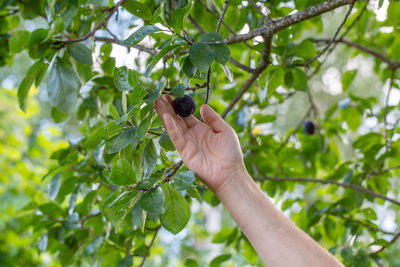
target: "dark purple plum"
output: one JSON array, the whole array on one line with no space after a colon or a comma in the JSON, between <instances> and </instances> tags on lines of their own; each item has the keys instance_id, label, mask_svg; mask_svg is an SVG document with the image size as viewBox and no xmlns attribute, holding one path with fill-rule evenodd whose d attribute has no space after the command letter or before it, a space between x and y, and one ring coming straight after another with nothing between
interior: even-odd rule
<instances>
[{"instance_id":1,"label":"dark purple plum","mask_svg":"<svg viewBox=\"0 0 400 267\"><path fill-rule=\"evenodd\" d=\"M186 95L182 97L177 97L172 103L173 108L176 113L180 116L183 117L187 117L194 113L196 109L196 103L194 99L190 96L188 95Z\"/></svg>"},{"instance_id":2,"label":"dark purple plum","mask_svg":"<svg viewBox=\"0 0 400 267\"><path fill-rule=\"evenodd\" d=\"M303 124L303 128L304 132L310 135L314 134L316 127L316 126L315 122L314 122L310 120L305 120Z\"/></svg>"}]
</instances>

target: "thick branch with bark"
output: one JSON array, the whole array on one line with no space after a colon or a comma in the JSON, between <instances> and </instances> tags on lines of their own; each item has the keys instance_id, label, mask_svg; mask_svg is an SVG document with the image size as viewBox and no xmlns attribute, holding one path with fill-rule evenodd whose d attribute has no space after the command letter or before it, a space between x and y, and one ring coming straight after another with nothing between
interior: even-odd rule
<instances>
[{"instance_id":1,"label":"thick branch with bark","mask_svg":"<svg viewBox=\"0 0 400 267\"><path fill-rule=\"evenodd\" d=\"M230 44L245 41L253 38L257 36L270 35L298 23L330 11L342 6L352 4L355 0L330 0L305 9L277 20L275 20L259 28L253 30L247 33L229 37L222 40L213 43L225 43Z\"/></svg>"},{"instance_id":2,"label":"thick branch with bark","mask_svg":"<svg viewBox=\"0 0 400 267\"><path fill-rule=\"evenodd\" d=\"M222 118L225 118L229 112L237 102L241 99L245 92L249 89L252 84L261 74L267 67L270 62L269 58L271 51L271 44L272 40L271 36L267 36L264 40L265 43L263 52L261 62L259 65L252 74L250 78L244 83L241 89L238 93L232 100L224 111L221 115Z\"/></svg>"}]
</instances>

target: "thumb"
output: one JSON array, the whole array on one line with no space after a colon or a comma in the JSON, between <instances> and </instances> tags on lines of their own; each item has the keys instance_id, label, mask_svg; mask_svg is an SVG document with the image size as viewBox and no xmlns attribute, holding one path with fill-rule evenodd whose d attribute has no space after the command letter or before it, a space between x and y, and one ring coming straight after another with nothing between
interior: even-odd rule
<instances>
[{"instance_id":1,"label":"thumb","mask_svg":"<svg viewBox=\"0 0 400 267\"><path fill-rule=\"evenodd\" d=\"M201 106L200 112L201 116L206 123L216 132L220 132L229 130L230 126L224 121L222 117L209 106L205 104Z\"/></svg>"}]
</instances>

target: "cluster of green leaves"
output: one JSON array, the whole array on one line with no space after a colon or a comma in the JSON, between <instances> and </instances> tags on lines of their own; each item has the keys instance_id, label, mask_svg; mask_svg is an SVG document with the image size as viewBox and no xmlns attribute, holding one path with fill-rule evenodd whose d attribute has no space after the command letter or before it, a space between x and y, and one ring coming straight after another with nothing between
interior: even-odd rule
<instances>
[{"instance_id":1,"label":"cluster of green leaves","mask_svg":"<svg viewBox=\"0 0 400 267\"><path fill-rule=\"evenodd\" d=\"M262 27L265 21L258 10L242 1L232 0L219 33L214 32L224 0L204 1L180 1L130 0L118 2L104 0L32 1L0 0L0 66L11 65L15 54L26 54L34 61L19 85L17 96L20 109L29 115L30 91L38 86L46 93L51 109L49 115L54 123L60 123L66 132L70 128L81 137L48 156L54 161L42 179L47 184L46 197L26 196L30 201L24 207L18 232L29 233L39 244L26 255L48 253L62 264L100 264L104 266L131 266L149 254L153 238L161 227L174 234L180 233L190 220L193 233L188 233L183 245L182 262L189 267L204 264L216 266L228 261L242 262L244 258L237 258L232 254L241 254L250 264L261 264L254 250L235 224L224 227L211 238L201 218L205 214L191 211L191 202L203 202L213 206L221 205L215 195L196 179L195 174L181 166L173 145L154 110L153 103L163 92L179 96L189 93L201 104L204 100L206 87L210 84L212 95L209 103L221 114L251 74L236 65L227 62L231 57L252 68L261 60L264 43L255 41L238 42L228 45L215 43L247 27L251 30ZM361 186L383 195L398 196L400 143L395 138L399 131L396 124L390 127L384 122L387 115L397 116L398 107L380 105L381 91L366 84L360 71L345 69L349 58L364 53L356 49L346 50L337 45L343 55L336 58L334 65L342 74L342 93L339 98L313 89L321 79L321 74L309 77L310 71L301 65L317 55L316 35L327 36L339 26L338 16L328 16L324 14L291 26L273 35L270 58L272 63L261 73L246 94L228 114L227 120L239 135L248 169L253 176L264 175L270 177L306 177L331 180L341 183ZM259 184L269 196L281 201L281 208L289 213L296 224L327 248L348 266L371 266L373 260L396 264L398 245L387 242L394 234L379 230L375 207L383 205L398 216L399 207L362 192L349 189L340 190L334 185L307 184L303 186L287 181L263 181ZM371 9L364 10L365 3L359 0L344 27L352 27L346 37L379 52L387 47L385 56L394 62L399 59L398 50L400 38L396 31L400 26L400 3L391 1L386 21L378 21ZM135 59L133 68L116 66L116 59L111 54L116 45L135 48L150 54L146 59L145 68ZM263 2L269 9L269 17L277 19L321 2L317 0L299 1ZM310 113L317 122L316 135L306 135L298 127L310 104L303 99L309 94L320 110ZM192 240L202 238L225 246L224 253L207 262ZM136 27L132 34L119 41L116 34L105 39L107 23L117 23L120 28ZM380 83L387 82L392 72L385 62L376 58L372 70ZM141 20L123 22L117 12L125 12ZM366 130L366 120L377 119L375 128ZM379 253L373 253L372 245L388 247ZM153 42L144 50L142 40L150 37ZM7 260L18 262L16 254L6 255ZM309 66L313 69L318 67L322 60L316 60ZM386 138L393 139L390 150L386 149ZM322 65L319 72L323 75L329 66ZM290 107L283 115L280 111L281 107ZM18 170L22 177L27 177L25 170ZM299 190L306 197L294 197ZM398 82L393 82L393 90L399 89ZM11 241L0 239L5 247ZM201 26L205 35L191 21ZM8 223L3 229L14 229ZM206 77L211 67L210 82Z\"/></svg>"}]
</instances>

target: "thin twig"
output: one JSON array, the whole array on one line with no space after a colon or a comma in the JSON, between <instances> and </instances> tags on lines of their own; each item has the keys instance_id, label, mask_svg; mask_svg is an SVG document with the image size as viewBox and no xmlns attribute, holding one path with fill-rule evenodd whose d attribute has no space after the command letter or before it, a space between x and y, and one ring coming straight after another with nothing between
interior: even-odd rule
<instances>
[{"instance_id":1,"label":"thin twig","mask_svg":"<svg viewBox=\"0 0 400 267\"><path fill-rule=\"evenodd\" d=\"M188 16L189 21L193 24L192 25L196 27L201 34L205 34L206 32L204 30L190 14Z\"/></svg>"},{"instance_id":2,"label":"thin twig","mask_svg":"<svg viewBox=\"0 0 400 267\"><path fill-rule=\"evenodd\" d=\"M373 253L376 254L383 251L385 249L390 245L394 244L400 237L400 232L398 232L391 240L390 242L389 240L389 245L385 246L383 246L378 250Z\"/></svg>"},{"instance_id":3,"label":"thin twig","mask_svg":"<svg viewBox=\"0 0 400 267\"><path fill-rule=\"evenodd\" d=\"M207 80L206 85L207 85L206 89L207 87L206 93L205 100L204 104L208 104L210 92L210 83L211 69L211 65L208 70L207 76Z\"/></svg>"},{"instance_id":4,"label":"thin twig","mask_svg":"<svg viewBox=\"0 0 400 267\"><path fill-rule=\"evenodd\" d=\"M152 48L141 45L129 45L125 44L121 41L120 40L103 37L95 37L95 41L105 42L109 43L113 43L129 48L135 48L141 51L145 52L149 54L154 55L158 54L157 50Z\"/></svg>"},{"instance_id":5,"label":"thin twig","mask_svg":"<svg viewBox=\"0 0 400 267\"><path fill-rule=\"evenodd\" d=\"M229 0L225 0L223 7L223 10L221 15L218 21L216 28L216 32L219 32L221 25L221 24L224 20L224 17L227 11L229 3Z\"/></svg>"},{"instance_id":6,"label":"thin twig","mask_svg":"<svg viewBox=\"0 0 400 267\"><path fill-rule=\"evenodd\" d=\"M199 3L204 6L206 10L216 18L218 19L221 17L217 15L214 11L209 8L208 7L202 0L198 0ZM223 21L222 22L222 23L228 30L230 32L234 35L232 36L237 36L236 32L227 24ZM244 43L247 47L251 48L251 45L250 45L244 41Z\"/></svg>"},{"instance_id":7,"label":"thin twig","mask_svg":"<svg viewBox=\"0 0 400 267\"><path fill-rule=\"evenodd\" d=\"M88 220L90 218L95 217L101 215L101 213L99 212L97 213L87 215L80 220L81 225L83 226L87 219Z\"/></svg>"},{"instance_id":8,"label":"thin twig","mask_svg":"<svg viewBox=\"0 0 400 267\"><path fill-rule=\"evenodd\" d=\"M400 68L400 61L391 61L390 59L378 52L366 47L354 42L344 39L340 39L342 40L335 40L335 42L340 43L342 43L347 45L358 49L359 50L369 54L380 60L388 65L389 68L394 69ZM312 41L317 42L328 42L331 40L327 39L315 39Z\"/></svg>"},{"instance_id":9,"label":"thin twig","mask_svg":"<svg viewBox=\"0 0 400 267\"><path fill-rule=\"evenodd\" d=\"M385 134L386 146L386 150L389 151L391 147L391 139L389 136L389 131L387 125L387 118L389 106L389 99L393 85L394 78L395 74L395 69L392 69L392 71L389 83L389 87L386 99L385 105L384 124Z\"/></svg>"},{"instance_id":10,"label":"thin twig","mask_svg":"<svg viewBox=\"0 0 400 267\"><path fill-rule=\"evenodd\" d=\"M165 181L169 181L177 172L183 164L183 161L181 160L172 167L165 172L169 174L166 175Z\"/></svg>"},{"instance_id":11,"label":"thin twig","mask_svg":"<svg viewBox=\"0 0 400 267\"><path fill-rule=\"evenodd\" d=\"M286 138L281 144L280 147L274 152L277 154L284 148L289 141L290 137L298 131L302 125L304 120L309 116L313 109L311 104L310 106L303 118L301 120L296 127Z\"/></svg>"},{"instance_id":12,"label":"thin twig","mask_svg":"<svg viewBox=\"0 0 400 267\"><path fill-rule=\"evenodd\" d=\"M152 246L155 240L159 230L161 227L160 225L157 229L156 227L155 233L150 243L147 247L145 254L144 253L143 258L141 264L138 266L141 267L144 265L145 261L146 260L148 255L149 255L150 249Z\"/></svg>"},{"instance_id":13,"label":"thin twig","mask_svg":"<svg viewBox=\"0 0 400 267\"><path fill-rule=\"evenodd\" d=\"M230 62L237 67L248 72L252 73L256 70L244 65L233 58L231 56L229 59L229 63ZM194 18L189 15L188 18L192 25L196 27L201 34L205 34L206 33L204 29L194 20Z\"/></svg>"},{"instance_id":14,"label":"thin twig","mask_svg":"<svg viewBox=\"0 0 400 267\"><path fill-rule=\"evenodd\" d=\"M269 58L271 51L271 47L272 37L270 36L265 36L264 39L264 44L265 42L264 49L262 55L261 63L259 65L252 74L250 78L244 83L241 89L237 94L231 101L227 107L223 112L221 115L222 118L225 118L229 112L233 107L242 97L245 92L249 89L252 84L266 68L270 62Z\"/></svg>"},{"instance_id":15,"label":"thin twig","mask_svg":"<svg viewBox=\"0 0 400 267\"><path fill-rule=\"evenodd\" d=\"M337 36L347 20L354 6L354 1L350 6L342 22L338 28L337 29L333 37L328 43L317 55L310 59L306 62L300 65L309 67L308 66L317 59L328 50L331 45L336 39Z\"/></svg>"},{"instance_id":16,"label":"thin twig","mask_svg":"<svg viewBox=\"0 0 400 267\"><path fill-rule=\"evenodd\" d=\"M14 10L8 13L1 15L0 14L0 18L2 18L13 15L19 12L19 10L17 9Z\"/></svg>"},{"instance_id":17,"label":"thin twig","mask_svg":"<svg viewBox=\"0 0 400 267\"><path fill-rule=\"evenodd\" d=\"M88 32L83 36L78 38L70 39L64 41L58 42L65 45L71 43L83 41L89 38L95 34L97 30L98 30L104 26L106 26L109 20L112 16L118 9L120 6L124 4L127 0L122 0L117 3L117 4L110 8L105 10L105 11L109 11L109 13L102 22L95 26L92 30Z\"/></svg>"},{"instance_id":18,"label":"thin twig","mask_svg":"<svg viewBox=\"0 0 400 267\"><path fill-rule=\"evenodd\" d=\"M370 224L370 222L368 222L368 223L351 217L347 217L341 214L338 214L329 212L328 214L334 216L338 217L344 220L348 220L349 221L354 222L364 227L368 228L368 229L376 232L380 232L386 234L393 235L396 233L388 231L387 231L375 226Z\"/></svg>"},{"instance_id":19,"label":"thin twig","mask_svg":"<svg viewBox=\"0 0 400 267\"><path fill-rule=\"evenodd\" d=\"M369 195L378 198L386 200L396 205L400 205L400 201L383 195L376 192L357 185L341 183L334 180L328 180L312 178L290 177L270 177L266 176L264 177L255 177L254 180L259 181L282 181L303 182L310 182L315 183L330 184L345 188L352 189Z\"/></svg>"},{"instance_id":20,"label":"thin twig","mask_svg":"<svg viewBox=\"0 0 400 267\"><path fill-rule=\"evenodd\" d=\"M400 169L400 165L399 165L389 168L379 171L372 171L367 175L367 179L368 178L379 175L389 172L393 170Z\"/></svg>"}]
</instances>

